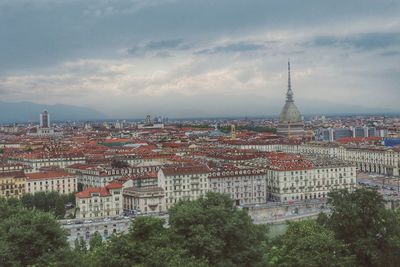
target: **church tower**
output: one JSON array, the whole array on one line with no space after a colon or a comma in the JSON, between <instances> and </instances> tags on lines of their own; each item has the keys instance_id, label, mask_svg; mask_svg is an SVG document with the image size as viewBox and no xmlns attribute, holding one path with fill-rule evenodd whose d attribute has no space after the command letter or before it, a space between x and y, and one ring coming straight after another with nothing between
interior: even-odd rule
<instances>
[{"instance_id":1,"label":"church tower","mask_svg":"<svg viewBox=\"0 0 400 267\"><path fill-rule=\"evenodd\" d=\"M304 134L304 122L302 118L301 114L297 107L294 103L293 92L291 86L291 78L290 65L290 61L288 61L288 87L286 95L286 102L280 114L279 125L278 123L277 134L286 137L302 137Z\"/></svg>"}]
</instances>

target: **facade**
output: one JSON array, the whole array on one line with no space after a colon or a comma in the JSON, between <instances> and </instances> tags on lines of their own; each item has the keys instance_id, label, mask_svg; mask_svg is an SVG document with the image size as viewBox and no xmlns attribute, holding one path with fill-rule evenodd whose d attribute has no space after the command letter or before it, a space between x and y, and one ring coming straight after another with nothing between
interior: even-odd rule
<instances>
[{"instance_id":1,"label":"facade","mask_svg":"<svg viewBox=\"0 0 400 267\"><path fill-rule=\"evenodd\" d=\"M77 180L77 176L64 171L47 171L45 172L41 172L26 174L27 177L26 182L26 193L34 194L38 192L57 192L61 194L67 194L77 192L77 186L78 182Z\"/></svg>"},{"instance_id":2,"label":"facade","mask_svg":"<svg viewBox=\"0 0 400 267\"><path fill-rule=\"evenodd\" d=\"M124 206L124 210L129 211L138 211L144 214L157 213L166 211L165 200L165 196L163 188L159 187L131 187L123 189Z\"/></svg>"},{"instance_id":3,"label":"facade","mask_svg":"<svg viewBox=\"0 0 400 267\"><path fill-rule=\"evenodd\" d=\"M15 170L17 171L12 171L0 172L0 197L8 198L12 197L16 198L20 198L25 192L25 185L26 177L23 171L19 170Z\"/></svg>"},{"instance_id":4,"label":"facade","mask_svg":"<svg viewBox=\"0 0 400 267\"><path fill-rule=\"evenodd\" d=\"M266 189L267 181L267 172L257 169L236 169L234 170L226 170L211 172L209 178L209 187L210 191L217 192L229 195L234 201L235 205L256 204L267 203L267 197Z\"/></svg>"},{"instance_id":5,"label":"facade","mask_svg":"<svg viewBox=\"0 0 400 267\"><path fill-rule=\"evenodd\" d=\"M152 165L136 167L118 168L105 167L101 167L84 164L75 164L65 168L68 172L76 174L78 177L78 188L83 189L93 187L103 187L114 180L122 178L127 176L141 174L149 172L156 172L162 167L159 165ZM132 184L127 186L133 186Z\"/></svg>"},{"instance_id":6,"label":"facade","mask_svg":"<svg viewBox=\"0 0 400 267\"><path fill-rule=\"evenodd\" d=\"M64 168L70 165L80 163L85 163L86 159L82 153L77 153L73 154L57 155L33 154L25 154L18 157L8 159L10 163L18 163L22 164L27 165L31 168L28 172L39 172L42 167L56 166L60 168Z\"/></svg>"},{"instance_id":7,"label":"facade","mask_svg":"<svg viewBox=\"0 0 400 267\"><path fill-rule=\"evenodd\" d=\"M165 197L166 207L168 209L181 200L194 200L204 195L208 192L209 188L208 177L211 170L205 165L195 165L193 166L174 166L162 168L158 173L158 183L160 187L164 189L165 193Z\"/></svg>"},{"instance_id":8,"label":"facade","mask_svg":"<svg viewBox=\"0 0 400 267\"><path fill-rule=\"evenodd\" d=\"M297 200L301 200L321 198L325 198L329 192L335 189L354 189L356 186L356 170L355 166L343 165L332 166L291 169L285 168L276 169L272 168L267 171L268 177L267 181L268 185L267 193L270 200L283 202Z\"/></svg>"},{"instance_id":9,"label":"facade","mask_svg":"<svg viewBox=\"0 0 400 267\"><path fill-rule=\"evenodd\" d=\"M265 144L244 144L238 145L239 148L244 149L252 149L271 152L276 151L281 151L289 153L298 153L307 155L326 156L338 159L356 166L358 171L381 174L385 175L400 176L400 151L392 148L384 147L365 146L345 145L341 145L334 143L316 143L294 144L267 143Z\"/></svg>"},{"instance_id":10,"label":"facade","mask_svg":"<svg viewBox=\"0 0 400 267\"><path fill-rule=\"evenodd\" d=\"M78 208L77 217L81 219L88 218L115 216L121 215L123 211L123 207L122 184L115 183L111 183L105 187L99 188L88 188L83 191L76 194L76 207Z\"/></svg>"},{"instance_id":11,"label":"facade","mask_svg":"<svg viewBox=\"0 0 400 267\"><path fill-rule=\"evenodd\" d=\"M290 67L290 62L288 62L288 88L286 96L286 102L280 114L279 123L277 129L277 134L282 136L291 137L302 137L304 134L304 122L302 118L301 114L296 105L294 104L293 93L291 86Z\"/></svg>"}]
</instances>

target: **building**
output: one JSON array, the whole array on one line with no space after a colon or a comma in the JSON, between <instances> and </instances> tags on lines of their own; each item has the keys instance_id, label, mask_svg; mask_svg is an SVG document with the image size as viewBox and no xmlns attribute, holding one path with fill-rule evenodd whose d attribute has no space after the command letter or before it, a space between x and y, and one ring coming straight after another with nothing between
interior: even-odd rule
<instances>
[{"instance_id":1,"label":"building","mask_svg":"<svg viewBox=\"0 0 400 267\"><path fill-rule=\"evenodd\" d=\"M12 197L16 198L20 198L25 192L25 185L26 177L23 171L21 170L16 170L14 171L8 171L0 172L0 197L8 198Z\"/></svg>"},{"instance_id":2,"label":"building","mask_svg":"<svg viewBox=\"0 0 400 267\"><path fill-rule=\"evenodd\" d=\"M50 128L50 115L46 109L44 112L40 114L40 128Z\"/></svg>"},{"instance_id":3,"label":"building","mask_svg":"<svg viewBox=\"0 0 400 267\"><path fill-rule=\"evenodd\" d=\"M142 214L157 213L166 211L164 189L160 187L130 187L124 189L123 192L124 206L124 210L130 212L134 211L144 213Z\"/></svg>"},{"instance_id":4,"label":"building","mask_svg":"<svg viewBox=\"0 0 400 267\"><path fill-rule=\"evenodd\" d=\"M329 192L335 189L348 189L353 190L356 186L356 169L355 165L332 159L325 157L306 158L301 155L295 154L289 154L282 152L271 152L268 157L267 184L267 192L269 200L282 202L298 200L303 200L321 198L325 198Z\"/></svg>"},{"instance_id":5,"label":"building","mask_svg":"<svg viewBox=\"0 0 400 267\"><path fill-rule=\"evenodd\" d=\"M44 110L44 112L40 114L40 122L39 127L37 127L35 135L42 136L54 135L55 134L54 129L51 128L50 119L50 115L47 110Z\"/></svg>"},{"instance_id":6,"label":"building","mask_svg":"<svg viewBox=\"0 0 400 267\"><path fill-rule=\"evenodd\" d=\"M142 123L138 124L138 129L162 129L164 128L164 124L161 122L156 121L152 120L150 115L147 115L145 120L144 123Z\"/></svg>"},{"instance_id":7,"label":"building","mask_svg":"<svg viewBox=\"0 0 400 267\"><path fill-rule=\"evenodd\" d=\"M67 167L66 170L77 175L78 177L78 188L83 189L91 187L103 187L114 180L133 175L141 174L149 172L157 172L161 167L161 165L152 165L131 167L121 168L116 168L99 166L95 166L86 164L75 164ZM128 186L134 186L133 184L129 184ZM142 180L146 183L147 181Z\"/></svg>"},{"instance_id":8,"label":"building","mask_svg":"<svg viewBox=\"0 0 400 267\"><path fill-rule=\"evenodd\" d=\"M123 211L123 207L122 184L116 183L111 183L106 186L99 188L94 187L92 188L88 188L83 191L76 194L76 201L77 213L76 218L92 218L101 217L116 216L121 215Z\"/></svg>"},{"instance_id":9,"label":"building","mask_svg":"<svg viewBox=\"0 0 400 267\"><path fill-rule=\"evenodd\" d=\"M211 172L208 178L209 180L209 187L210 191L217 192L229 195L234 201L236 206L250 204L259 204L267 202L266 186L267 182L267 176L266 172L259 169L233 169L235 170L223 169L225 170Z\"/></svg>"},{"instance_id":10,"label":"building","mask_svg":"<svg viewBox=\"0 0 400 267\"><path fill-rule=\"evenodd\" d=\"M288 88L286 96L286 102L280 114L278 127L277 128L277 134L288 137L302 137L304 134L304 122L301 114L299 110L295 104L294 105L293 92L291 86L290 66L290 62L288 62Z\"/></svg>"},{"instance_id":11,"label":"building","mask_svg":"<svg viewBox=\"0 0 400 267\"><path fill-rule=\"evenodd\" d=\"M60 168L64 168L70 165L80 163L85 163L86 160L82 152L77 152L75 153L27 153L19 155L13 158L9 158L8 161L11 163L18 163L26 165L30 167L29 172L39 172L42 167L56 166Z\"/></svg>"},{"instance_id":12,"label":"building","mask_svg":"<svg viewBox=\"0 0 400 267\"><path fill-rule=\"evenodd\" d=\"M252 149L269 152L280 151L291 153L298 153L307 155L324 156L335 158L348 163L354 164L358 171L370 173L374 173L392 176L400 176L400 149L381 146L367 145L353 145L355 144L342 145L335 143L316 142L310 143L295 143L291 144L270 142L260 143L246 143L237 145L238 148L243 149Z\"/></svg>"},{"instance_id":13,"label":"building","mask_svg":"<svg viewBox=\"0 0 400 267\"><path fill-rule=\"evenodd\" d=\"M190 166L171 166L163 168L158 172L158 183L160 187L164 189L165 193L165 197L166 207L168 209L181 200L194 200L204 195L208 192L209 188L208 177L211 170L205 165L192 165Z\"/></svg>"},{"instance_id":14,"label":"building","mask_svg":"<svg viewBox=\"0 0 400 267\"><path fill-rule=\"evenodd\" d=\"M61 194L67 194L77 192L77 186L78 182L77 180L77 176L64 171L59 170L57 171L49 171L32 173L26 174L26 193L34 194L38 192L57 192Z\"/></svg>"}]
</instances>

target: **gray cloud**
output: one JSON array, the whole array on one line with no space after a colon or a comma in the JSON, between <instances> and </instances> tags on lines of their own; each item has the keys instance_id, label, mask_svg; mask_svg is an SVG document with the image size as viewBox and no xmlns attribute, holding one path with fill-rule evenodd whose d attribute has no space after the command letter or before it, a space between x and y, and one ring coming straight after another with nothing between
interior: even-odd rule
<instances>
[{"instance_id":1,"label":"gray cloud","mask_svg":"<svg viewBox=\"0 0 400 267\"><path fill-rule=\"evenodd\" d=\"M347 48L354 48L362 50L367 50L382 49L390 47L396 47L400 46L400 32L370 32L368 33L362 33L349 36L342 37L332 36L318 36L313 39L312 45L319 46L339 46Z\"/></svg>"},{"instance_id":2,"label":"gray cloud","mask_svg":"<svg viewBox=\"0 0 400 267\"><path fill-rule=\"evenodd\" d=\"M101 109L113 116L123 116L153 112L179 115L179 110L186 110L186 116L195 116L203 112L208 115L278 113L283 100L286 84L286 61L289 56L293 63L293 85L299 106L313 110L312 99L319 102L342 103L346 105L398 108L395 94L400 82L398 62L392 58L399 54L400 3L392 0L339 0L335 1L269 0L244 1L240 0L115 0L64 1L60 0L1 0L0 8L0 99L7 101L28 100L47 103L73 103Z\"/></svg>"},{"instance_id":3,"label":"gray cloud","mask_svg":"<svg viewBox=\"0 0 400 267\"><path fill-rule=\"evenodd\" d=\"M142 45L136 45L131 48L127 49L128 54L133 55L144 55L148 52L150 51L169 50L176 50L181 49L185 50L190 48L189 44L184 44L183 39L170 39L168 40L163 40L153 41L147 42ZM157 53L160 55L166 55L170 53L164 51L163 53L162 51Z\"/></svg>"},{"instance_id":4,"label":"gray cloud","mask_svg":"<svg viewBox=\"0 0 400 267\"><path fill-rule=\"evenodd\" d=\"M261 50L266 49L266 45L262 44L244 42L240 42L238 43L232 43L221 46L217 46L212 48L203 49L199 51L196 51L195 54L204 54L225 53L246 52Z\"/></svg>"},{"instance_id":5,"label":"gray cloud","mask_svg":"<svg viewBox=\"0 0 400 267\"><path fill-rule=\"evenodd\" d=\"M400 54L400 50L390 50L388 51L386 51L379 54L382 56L399 56Z\"/></svg>"}]
</instances>

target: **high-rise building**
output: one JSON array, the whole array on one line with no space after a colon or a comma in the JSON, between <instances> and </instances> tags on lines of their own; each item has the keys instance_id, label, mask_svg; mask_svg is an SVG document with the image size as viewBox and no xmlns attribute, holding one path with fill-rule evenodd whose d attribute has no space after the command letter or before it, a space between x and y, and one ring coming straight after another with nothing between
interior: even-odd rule
<instances>
[{"instance_id":1,"label":"high-rise building","mask_svg":"<svg viewBox=\"0 0 400 267\"><path fill-rule=\"evenodd\" d=\"M290 65L290 61L288 61L288 89L286 95L286 102L281 112L278 126L277 130L277 134L288 137L302 137L304 134L304 122L302 116L300 112L294 103L293 92L291 86Z\"/></svg>"},{"instance_id":2,"label":"high-rise building","mask_svg":"<svg viewBox=\"0 0 400 267\"><path fill-rule=\"evenodd\" d=\"M40 114L40 128L50 128L50 115L47 110L44 110L44 112Z\"/></svg>"}]
</instances>

